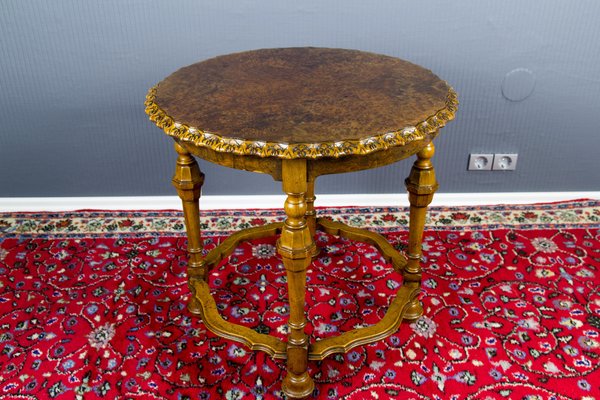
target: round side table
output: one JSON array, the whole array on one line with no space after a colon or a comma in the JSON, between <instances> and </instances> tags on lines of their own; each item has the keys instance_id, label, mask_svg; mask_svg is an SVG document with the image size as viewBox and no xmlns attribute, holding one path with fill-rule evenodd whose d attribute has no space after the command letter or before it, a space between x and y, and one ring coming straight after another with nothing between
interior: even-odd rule
<instances>
[{"instance_id":1,"label":"round side table","mask_svg":"<svg viewBox=\"0 0 600 400\"><path fill-rule=\"evenodd\" d=\"M252 349L265 351L273 357L287 359L287 373L281 386L288 398L306 398L314 390L314 383L307 371L308 360L320 360L333 353L346 352L353 347L379 340L395 332L403 320L414 320L424 313L418 298L421 281L421 243L426 211L438 186L430 159L434 153L433 140L441 128L454 117L458 104L456 94L448 84L426 69L396 58L353 50L317 48L285 48L251 51L217 57L180 69L149 90L146 100L146 112L152 121L174 139L178 158L173 182L182 201L188 240L188 281L192 295L187 308L191 313L202 318L208 329L220 336L243 343ZM403 277L403 283L384 317L376 324L310 343L306 334L305 299L306 271L317 251L313 237L317 228L332 234L373 244ZM286 270L290 311L288 342L224 320L219 314L207 282L207 272L229 255L241 241L279 234L277 248ZM418 156L406 181L410 204L409 238L406 257L399 253L379 234L317 217L314 206L314 180L321 175L363 170L386 165L414 155ZM199 202L204 176L193 156L221 165L244 170L269 174L281 184L287 196L284 206L287 217L285 222L247 229L233 234L203 258L199 218Z\"/></svg>"}]
</instances>

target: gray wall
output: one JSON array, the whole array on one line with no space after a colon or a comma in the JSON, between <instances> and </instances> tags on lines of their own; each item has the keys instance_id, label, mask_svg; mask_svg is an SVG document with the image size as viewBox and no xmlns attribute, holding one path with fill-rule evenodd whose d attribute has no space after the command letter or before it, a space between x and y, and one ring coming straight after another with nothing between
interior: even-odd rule
<instances>
[{"instance_id":1,"label":"gray wall","mask_svg":"<svg viewBox=\"0 0 600 400\"><path fill-rule=\"evenodd\" d=\"M0 197L27 196L174 195L169 182L175 158L170 139L148 121L142 109L146 89L179 67L221 54L257 48L299 46L319 46L361 49L395 56L426 66L455 86L461 101L458 117L439 135L436 162L442 192L539 191L600 190L599 124L600 104L600 2L555 0L367 1L256 1L40 0L0 0ZM410 163L401 163L377 170L322 178L316 190L321 193L378 193L400 191ZM242 194L279 193L279 185L269 177L201 164L207 176L205 194ZM469 152L519 152L519 163L517 172L466 172L467 158ZM503 98L501 87L505 74L516 68L528 68L536 77L533 95L518 103Z\"/></svg>"}]
</instances>

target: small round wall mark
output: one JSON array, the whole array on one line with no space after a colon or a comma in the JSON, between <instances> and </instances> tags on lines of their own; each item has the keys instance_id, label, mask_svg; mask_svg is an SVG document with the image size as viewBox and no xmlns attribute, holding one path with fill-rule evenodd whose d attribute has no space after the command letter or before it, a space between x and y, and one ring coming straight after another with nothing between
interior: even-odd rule
<instances>
[{"instance_id":1,"label":"small round wall mark","mask_svg":"<svg viewBox=\"0 0 600 400\"><path fill-rule=\"evenodd\" d=\"M535 86L535 75L531 70L524 68L517 68L507 73L504 78L502 85L502 95L508 100L515 102L522 101L531 95Z\"/></svg>"}]
</instances>

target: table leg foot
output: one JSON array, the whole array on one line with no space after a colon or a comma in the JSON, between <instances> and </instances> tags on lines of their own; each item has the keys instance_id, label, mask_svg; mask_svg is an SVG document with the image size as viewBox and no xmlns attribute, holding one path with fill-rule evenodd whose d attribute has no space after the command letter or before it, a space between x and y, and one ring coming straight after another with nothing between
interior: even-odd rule
<instances>
[{"instance_id":1,"label":"table leg foot","mask_svg":"<svg viewBox=\"0 0 600 400\"><path fill-rule=\"evenodd\" d=\"M299 375L293 374L288 371L288 372L282 383L282 389L283 391L289 399L305 399L311 395L314 390L315 385L313 379L309 376L308 372L304 372L303 374Z\"/></svg>"},{"instance_id":2,"label":"table leg foot","mask_svg":"<svg viewBox=\"0 0 600 400\"><path fill-rule=\"evenodd\" d=\"M407 254L407 264L403 272L404 284L420 288L421 285L422 273L420 262L422 253L422 237L426 218L427 206L431 203L433 196L438 187L433 166L431 160L435 151L433 143L430 143L417 154L417 158L406 181L407 189L409 193L410 211L409 234ZM409 304L403 319L412 320L418 319L423 313L423 308L421 303L417 297Z\"/></svg>"},{"instance_id":3,"label":"table leg foot","mask_svg":"<svg viewBox=\"0 0 600 400\"><path fill-rule=\"evenodd\" d=\"M414 321L421 317L423 314L423 308L422 303L418 300L420 299L416 298L410 302L406 307L403 319L409 321Z\"/></svg>"},{"instance_id":4,"label":"table leg foot","mask_svg":"<svg viewBox=\"0 0 600 400\"><path fill-rule=\"evenodd\" d=\"M202 313L201 314L201 309L200 302L195 298L195 294L192 294L192 296L188 302L187 307L188 311L193 315L197 317L201 317Z\"/></svg>"}]
</instances>

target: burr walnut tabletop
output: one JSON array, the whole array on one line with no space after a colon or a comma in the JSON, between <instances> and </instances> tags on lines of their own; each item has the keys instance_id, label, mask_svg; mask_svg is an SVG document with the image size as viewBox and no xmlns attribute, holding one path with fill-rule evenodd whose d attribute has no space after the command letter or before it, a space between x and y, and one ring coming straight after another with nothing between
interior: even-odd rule
<instances>
[{"instance_id":1,"label":"burr walnut tabletop","mask_svg":"<svg viewBox=\"0 0 600 400\"><path fill-rule=\"evenodd\" d=\"M188 304L189 311L202 318L208 329L219 335L287 360L287 374L281 386L289 399L311 396L315 384L307 371L308 360L318 360L385 337L395 332L403 320L415 320L422 315L423 310L418 298L421 280L421 243L426 211L438 186L431 160L434 153L433 140L444 125L453 118L458 104L456 94L449 85L428 70L397 58L353 50L314 48L283 48L251 51L216 57L178 70L150 90L146 99L146 112L152 121L174 139L178 158L173 182L182 201L188 238L188 282L192 295ZM307 267L318 252L313 239L316 229L374 245L403 278L403 284L379 323L314 342L305 334L305 291ZM286 270L290 311L288 323L288 342L227 321L220 316L206 279L208 271L228 256L241 241L278 234L277 248ZM381 235L317 217L314 206L315 179L320 175L356 171L386 165L416 154L417 158L405 183L409 193L410 209L409 237L406 253L401 255ZM228 167L269 174L281 183L287 198L284 205L287 218L284 222L244 230L234 234L203 257L199 217L199 199L204 176L193 156Z\"/></svg>"}]
</instances>

